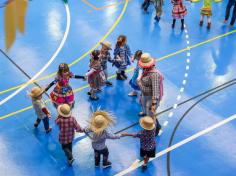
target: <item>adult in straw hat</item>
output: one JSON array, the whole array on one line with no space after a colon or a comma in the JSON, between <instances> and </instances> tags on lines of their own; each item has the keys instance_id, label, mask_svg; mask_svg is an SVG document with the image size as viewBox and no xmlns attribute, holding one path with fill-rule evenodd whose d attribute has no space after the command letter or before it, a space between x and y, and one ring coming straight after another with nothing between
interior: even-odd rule
<instances>
[{"instance_id":1,"label":"adult in straw hat","mask_svg":"<svg viewBox=\"0 0 236 176\"><path fill-rule=\"evenodd\" d=\"M100 53L101 51L100 56L102 68L104 72L106 77L106 85L108 86L112 86L112 83L111 82L107 80L108 77L107 62L113 63L113 61L111 57L109 49L110 50L112 50L111 46L112 48L112 46L110 42L109 41L105 41L100 43L102 47Z\"/></svg>"},{"instance_id":2,"label":"adult in straw hat","mask_svg":"<svg viewBox=\"0 0 236 176\"><path fill-rule=\"evenodd\" d=\"M34 124L34 127L37 128L41 121L42 119L46 133L49 133L52 129L53 128L49 127L49 119L51 116L49 111L45 103L42 98L42 95L44 91L42 88L38 87L33 87L35 88L32 88L30 93L28 94L31 98L32 100L32 104L34 109L37 116L37 118Z\"/></svg>"},{"instance_id":3,"label":"adult in straw hat","mask_svg":"<svg viewBox=\"0 0 236 176\"><path fill-rule=\"evenodd\" d=\"M128 133L124 133L121 135L126 136L130 136L140 138L140 156L144 158L144 163L142 167L143 171L147 169L147 164L149 160L149 158L154 157L155 157L156 151L156 144L155 133L156 135L155 128L155 122L152 117L146 116L144 117L142 117L139 122L141 127L143 128L142 130L138 132L133 134Z\"/></svg>"},{"instance_id":4,"label":"adult in straw hat","mask_svg":"<svg viewBox=\"0 0 236 176\"><path fill-rule=\"evenodd\" d=\"M84 130L84 131L88 137L92 139L92 146L94 150L95 158L95 166L98 167L100 166L100 156L103 155L103 168L106 168L111 166L111 162L108 160L109 152L107 147L105 143L106 141L106 139L118 139L123 135L117 134L115 134L111 132L107 129L108 127L115 123L114 119L110 113L103 111L97 111L93 113L89 124Z\"/></svg>"},{"instance_id":5,"label":"adult in straw hat","mask_svg":"<svg viewBox=\"0 0 236 176\"><path fill-rule=\"evenodd\" d=\"M60 130L59 135L59 141L61 144L63 150L67 158L69 166L70 164L71 166L74 160L72 152L72 142L74 138L74 135L75 131L80 132L82 132L81 128L77 121L76 120L71 114L71 109L69 105L67 104L61 104L63 105L59 105L57 109L58 113L58 118L56 119L56 123L59 127Z\"/></svg>"},{"instance_id":6,"label":"adult in straw hat","mask_svg":"<svg viewBox=\"0 0 236 176\"><path fill-rule=\"evenodd\" d=\"M163 79L164 79L160 71L155 68L155 59L148 53L143 53L140 60L139 61L139 66L144 69L142 74L137 80L139 86L141 91L141 95L140 99L141 99L142 112L139 113L140 116L149 116L155 118L156 114L156 111L163 96ZM156 120L157 130L157 134L158 134L161 127L157 119Z\"/></svg>"}]
</instances>

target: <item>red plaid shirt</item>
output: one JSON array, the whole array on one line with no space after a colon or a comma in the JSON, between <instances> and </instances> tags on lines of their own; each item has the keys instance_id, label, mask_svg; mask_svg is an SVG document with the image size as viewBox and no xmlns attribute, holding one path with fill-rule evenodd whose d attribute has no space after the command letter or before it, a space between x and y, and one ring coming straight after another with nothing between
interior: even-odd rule
<instances>
[{"instance_id":1,"label":"red plaid shirt","mask_svg":"<svg viewBox=\"0 0 236 176\"><path fill-rule=\"evenodd\" d=\"M79 131L80 133L81 129L80 125L79 125L74 117L60 117L60 116L56 119L56 123L59 127L60 131L59 136L59 140L61 144L68 144L72 142L74 137L75 129L78 133Z\"/></svg>"}]
</instances>

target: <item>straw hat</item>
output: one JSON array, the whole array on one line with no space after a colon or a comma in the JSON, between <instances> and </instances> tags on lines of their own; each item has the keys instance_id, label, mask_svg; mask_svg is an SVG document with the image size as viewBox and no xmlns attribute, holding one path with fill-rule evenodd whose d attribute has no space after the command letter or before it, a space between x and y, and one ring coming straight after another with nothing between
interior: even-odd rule
<instances>
[{"instance_id":1,"label":"straw hat","mask_svg":"<svg viewBox=\"0 0 236 176\"><path fill-rule=\"evenodd\" d=\"M44 91L42 88L38 87L33 87L35 88L32 88L30 93L28 95L33 98L36 98L41 95Z\"/></svg>"},{"instance_id":2,"label":"straw hat","mask_svg":"<svg viewBox=\"0 0 236 176\"><path fill-rule=\"evenodd\" d=\"M63 105L59 105L57 109L60 116L65 117L70 117L71 115L71 109L69 105L67 104L61 104Z\"/></svg>"},{"instance_id":3,"label":"straw hat","mask_svg":"<svg viewBox=\"0 0 236 176\"><path fill-rule=\"evenodd\" d=\"M100 43L101 45L107 47L110 51L112 49L111 46L112 46L110 42L109 41L105 41Z\"/></svg>"},{"instance_id":4,"label":"straw hat","mask_svg":"<svg viewBox=\"0 0 236 176\"><path fill-rule=\"evenodd\" d=\"M149 53L144 53L141 55L141 59L140 59L138 64L139 64L140 67L144 68L148 68L152 67L155 63L155 61L151 56Z\"/></svg>"},{"instance_id":5,"label":"straw hat","mask_svg":"<svg viewBox=\"0 0 236 176\"><path fill-rule=\"evenodd\" d=\"M101 134L106 128L112 124L114 124L114 120L111 115L107 112L103 111L97 111L92 114L92 118L90 122L90 129L96 134Z\"/></svg>"},{"instance_id":6,"label":"straw hat","mask_svg":"<svg viewBox=\"0 0 236 176\"><path fill-rule=\"evenodd\" d=\"M141 127L145 129L146 130L153 130L155 128L155 124L153 118L149 117L150 116L146 116L142 118L141 118L139 122Z\"/></svg>"}]
</instances>

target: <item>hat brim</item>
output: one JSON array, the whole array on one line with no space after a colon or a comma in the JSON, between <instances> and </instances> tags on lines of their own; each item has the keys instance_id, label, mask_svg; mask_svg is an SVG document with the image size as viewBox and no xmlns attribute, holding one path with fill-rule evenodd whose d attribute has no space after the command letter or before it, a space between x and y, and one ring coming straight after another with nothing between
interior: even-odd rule
<instances>
[{"instance_id":1,"label":"hat brim","mask_svg":"<svg viewBox=\"0 0 236 176\"><path fill-rule=\"evenodd\" d=\"M155 65L155 61L152 57L152 60L150 62L144 63L140 60L139 59L138 65L142 68L149 68Z\"/></svg>"},{"instance_id":2,"label":"hat brim","mask_svg":"<svg viewBox=\"0 0 236 176\"><path fill-rule=\"evenodd\" d=\"M91 129L94 133L98 134L102 132L104 130L109 126L112 124L116 123L115 122L111 115L111 114L108 113L104 111L95 111L97 112L93 113L93 115L90 121L90 125ZM105 118L105 122L103 126L99 127L96 127L95 122L95 121L96 116L100 115L104 117Z\"/></svg>"},{"instance_id":3,"label":"hat brim","mask_svg":"<svg viewBox=\"0 0 236 176\"><path fill-rule=\"evenodd\" d=\"M62 113L60 109L62 105L59 105L57 109L59 115L63 117L70 117L71 116L71 112L67 115Z\"/></svg>"},{"instance_id":4,"label":"hat brim","mask_svg":"<svg viewBox=\"0 0 236 176\"><path fill-rule=\"evenodd\" d=\"M113 49L109 46L108 46L102 42L100 42L101 45L106 47L110 50L111 50Z\"/></svg>"},{"instance_id":5,"label":"hat brim","mask_svg":"<svg viewBox=\"0 0 236 176\"><path fill-rule=\"evenodd\" d=\"M143 123L143 119L140 119L139 122L141 127L146 130L153 130L155 127L155 123L153 123L153 125L149 127L148 127Z\"/></svg>"},{"instance_id":6,"label":"hat brim","mask_svg":"<svg viewBox=\"0 0 236 176\"><path fill-rule=\"evenodd\" d=\"M27 95L33 98L36 98L43 94L44 90L42 90L37 94L36 95L34 94L30 93Z\"/></svg>"},{"instance_id":7,"label":"hat brim","mask_svg":"<svg viewBox=\"0 0 236 176\"><path fill-rule=\"evenodd\" d=\"M94 122L91 122L91 123L90 127L92 131L96 134L98 134L104 131L109 125L110 124L106 121L103 126L99 127L96 127Z\"/></svg>"}]
</instances>

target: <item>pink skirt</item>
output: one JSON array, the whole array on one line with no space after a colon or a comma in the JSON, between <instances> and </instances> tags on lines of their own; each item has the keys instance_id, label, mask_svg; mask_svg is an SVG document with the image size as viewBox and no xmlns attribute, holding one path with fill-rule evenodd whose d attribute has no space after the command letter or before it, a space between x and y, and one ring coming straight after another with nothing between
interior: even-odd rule
<instances>
[{"instance_id":1,"label":"pink skirt","mask_svg":"<svg viewBox=\"0 0 236 176\"><path fill-rule=\"evenodd\" d=\"M172 17L175 19L183 19L187 14L187 10L185 6L184 5L180 6L182 5L174 5L172 12Z\"/></svg>"},{"instance_id":2,"label":"pink skirt","mask_svg":"<svg viewBox=\"0 0 236 176\"><path fill-rule=\"evenodd\" d=\"M56 86L52 92L50 94L51 101L57 105L57 106L63 104L67 104L72 105L74 102L74 94L72 89L71 86L67 85L69 86L64 87Z\"/></svg>"}]
</instances>

